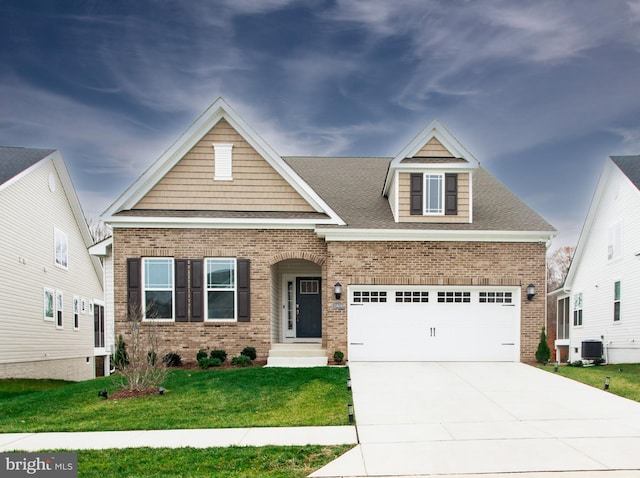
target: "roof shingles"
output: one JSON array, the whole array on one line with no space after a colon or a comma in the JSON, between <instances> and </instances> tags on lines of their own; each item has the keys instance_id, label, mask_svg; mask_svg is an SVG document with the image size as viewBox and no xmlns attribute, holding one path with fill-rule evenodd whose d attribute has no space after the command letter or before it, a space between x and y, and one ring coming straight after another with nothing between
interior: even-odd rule
<instances>
[{"instance_id":1,"label":"roof shingles","mask_svg":"<svg viewBox=\"0 0 640 478\"><path fill-rule=\"evenodd\" d=\"M0 184L4 183L41 160L56 151L51 149L38 149L4 146L0 146Z\"/></svg>"}]
</instances>

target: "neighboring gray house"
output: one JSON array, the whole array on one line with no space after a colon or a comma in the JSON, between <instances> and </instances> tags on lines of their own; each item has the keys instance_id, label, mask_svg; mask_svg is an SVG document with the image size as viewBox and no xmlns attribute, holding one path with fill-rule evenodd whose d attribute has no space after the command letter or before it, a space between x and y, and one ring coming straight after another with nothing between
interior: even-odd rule
<instances>
[{"instance_id":1,"label":"neighboring gray house","mask_svg":"<svg viewBox=\"0 0 640 478\"><path fill-rule=\"evenodd\" d=\"M51 149L34 149L0 146L0 377L45 378L80 381L104 374L107 350L105 346L102 268L99 260L89 255L87 248L92 244L91 236L67 169L60 153Z\"/></svg>"},{"instance_id":2,"label":"neighboring gray house","mask_svg":"<svg viewBox=\"0 0 640 478\"><path fill-rule=\"evenodd\" d=\"M610 363L640 362L640 155L630 156L613 156L608 158L600 178L563 288L553 293L558 307L556 350L561 357L573 361L592 357L594 349L597 356L602 343L602 356Z\"/></svg>"}]
</instances>

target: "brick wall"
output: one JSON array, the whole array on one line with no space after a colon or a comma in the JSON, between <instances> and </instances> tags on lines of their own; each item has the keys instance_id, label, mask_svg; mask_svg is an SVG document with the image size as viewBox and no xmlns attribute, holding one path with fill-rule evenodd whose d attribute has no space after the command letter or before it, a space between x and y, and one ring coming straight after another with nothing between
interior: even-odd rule
<instances>
[{"instance_id":1,"label":"brick wall","mask_svg":"<svg viewBox=\"0 0 640 478\"><path fill-rule=\"evenodd\" d=\"M160 354L172 351L180 353L184 360L193 361L199 348L223 348L230 356L238 354L246 345L256 347L260 359L265 359L271 344L271 267L285 259L306 259L321 266L324 287L323 308L323 344L331 356L336 349L347 353L347 287L356 284L491 285L518 286L522 287L521 361L533 361L545 315L545 244L535 243L387 242L325 242L308 230L219 230L197 229L125 229L114 229L114 258L116 335L126 333L126 258L131 257L163 256L192 259L207 257L242 257L251 260L251 321L247 323L167 323L158 325ZM539 293L532 302L526 301L526 285L535 283ZM337 281L343 285L344 295L338 302L333 295L333 286ZM333 307L337 302L342 303L344 309Z\"/></svg>"},{"instance_id":2,"label":"brick wall","mask_svg":"<svg viewBox=\"0 0 640 478\"><path fill-rule=\"evenodd\" d=\"M412 284L421 285L473 285L520 286L522 291L521 318L521 361L526 362L534 361L541 329L544 324L546 301L545 293L546 245L539 243L505 243L415 242L329 242L328 246L327 265L327 284L340 282L346 292L342 299L345 310L337 310L331 307L326 310L326 345L330 354L335 350L347 351L347 335L346 284L396 285ZM532 302L526 301L526 287L530 282L536 285L538 293ZM331 290L327 290L327 301L336 302Z\"/></svg>"}]
</instances>

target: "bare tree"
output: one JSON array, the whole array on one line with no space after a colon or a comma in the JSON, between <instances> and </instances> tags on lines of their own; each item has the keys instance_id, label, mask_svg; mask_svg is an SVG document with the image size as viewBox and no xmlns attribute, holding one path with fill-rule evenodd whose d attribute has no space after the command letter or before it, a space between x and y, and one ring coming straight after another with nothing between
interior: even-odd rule
<instances>
[{"instance_id":1,"label":"bare tree","mask_svg":"<svg viewBox=\"0 0 640 478\"><path fill-rule=\"evenodd\" d=\"M565 246L557 249L550 255L547 261L547 276L548 290L552 291L563 285L571 263L575 249L574 247L569 246Z\"/></svg>"},{"instance_id":2,"label":"bare tree","mask_svg":"<svg viewBox=\"0 0 640 478\"><path fill-rule=\"evenodd\" d=\"M87 223L90 233L95 244L111 236L112 234L111 228L105 224L102 220L93 218L88 218Z\"/></svg>"},{"instance_id":3,"label":"bare tree","mask_svg":"<svg viewBox=\"0 0 640 478\"><path fill-rule=\"evenodd\" d=\"M125 334L127 343L127 353L128 362L121 365L120 372L123 379L122 387L134 392L143 392L155 389L162 384L167 375L167 369L162 360L158 356L158 326L156 321L143 322L143 314L141 308L135 306L130 308L129 318L126 322L128 330Z\"/></svg>"}]
</instances>

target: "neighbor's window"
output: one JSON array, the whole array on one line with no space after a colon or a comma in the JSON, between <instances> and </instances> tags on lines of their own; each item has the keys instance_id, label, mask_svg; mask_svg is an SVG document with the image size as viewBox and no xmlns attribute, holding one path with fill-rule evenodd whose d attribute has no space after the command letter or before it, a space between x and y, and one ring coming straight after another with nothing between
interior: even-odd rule
<instances>
[{"instance_id":1,"label":"neighbor's window","mask_svg":"<svg viewBox=\"0 0 640 478\"><path fill-rule=\"evenodd\" d=\"M143 258L143 302L145 305L145 319L173 319L174 286L174 265L173 258Z\"/></svg>"},{"instance_id":2,"label":"neighbor's window","mask_svg":"<svg viewBox=\"0 0 640 478\"><path fill-rule=\"evenodd\" d=\"M230 258L211 258L206 260L205 275L205 279L207 291L206 296L206 302L207 320L236 320L236 304L237 300L236 273L237 269L236 264L236 259Z\"/></svg>"},{"instance_id":3,"label":"neighbor's window","mask_svg":"<svg viewBox=\"0 0 640 478\"><path fill-rule=\"evenodd\" d=\"M68 238L67 234L56 228L54 230L55 256L55 262L56 266L66 269L68 268Z\"/></svg>"},{"instance_id":4,"label":"neighbor's window","mask_svg":"<svg viewBox=\"0 0 640 478\"><path fill-rule=\"evenodd\" d=\"M44 288L44 320L53 322L55 319L55 301L54 303L55 291L52 289L48 289Z\"/></svg>"},{"instance_id":5,"label":"neighbor's window","mask_svg":"<svg viewBox=\"0 0 640 478\"><path fill-rule=\"evenodd\" d=\"M79 322L80 302L80 298L75 296L73 298L73 308L74 330L78 330L79 328Z\"/></svg>"},{"instance_id":6,"label":"neighbor's window","mask_svg":"<svg viewBox=\"0 0 640 478\"><path fill-rule=\"evenodd\" d=\"M574 313L573 326L583 326L583 297L582 293L574 295Z\"/></svg>"},{"instance_id":7,"label":"neighbor's window","mask_svg":"<svg viewBox=\"0 0 640 478\"><path fill-rule=\"evenodd\" d=\"M425 199L424 210L425 214L444 214L443 205L443 174L424 174L425 188L424 201Z\"/></svg>"},{"instance_id":8,"label":"neighbor's window","mask_svg":"<svg viewBox=\"0 0 640 478\"><path fill-rule=\"evenodd\" d=\"M620 281L616 281L614 285L614 314L613 321L620 321L621 301L620 299L621 295L621 285Z\"/></svg>"},{"instance_id":9,"label":"neighbor's window","mask_svg":"<svg viewBox=\"0 0 640 478\"><path fill-rule=\"evenodd\" d=\"M622 257L622 222L618 222L610 227L608 233L608 260L613 260L618 259Z\"/></svg>"},{"instance_id":10,"label":"neighbor's window","mask_svg":"<svg viewBox=\"0 0 640 478\"><path fill-rule=\"evenodd\" d=\"M56 291L56 328L63 329L63 293L60 291Z\"/></svg>"}]
</instances>

